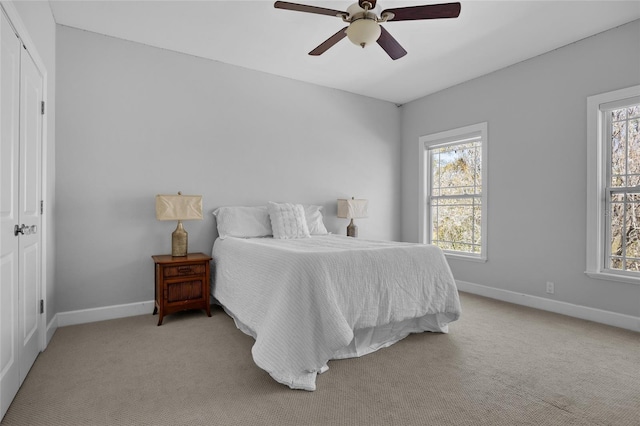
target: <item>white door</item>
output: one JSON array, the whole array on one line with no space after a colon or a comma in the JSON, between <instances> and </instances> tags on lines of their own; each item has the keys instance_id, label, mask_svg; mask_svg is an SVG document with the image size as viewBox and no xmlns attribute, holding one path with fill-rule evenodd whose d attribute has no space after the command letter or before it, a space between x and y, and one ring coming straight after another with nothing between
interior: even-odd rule
<instances>
[{"instance_id":1,"label":"white door","mask_svg":"<svg viewBox=\"0 0 640 426\"><path fill-rule=\"evenodd\" d=\"M41 170L43 78L35 64L14 33L5 16L0 12L0 128L1 144L0 155L0 238L1 242L0 265L0 418L3 416L40 351L41 333L40 309L41 273Z\"/></svg>"},{"instance_id":2,"label":"white door","mask_svg":"<svg viewBox=\"0 0 640 426\"><path fill-rule=\"evenodd\" d=\"M43 78L29 54L23 49L21 53L20 112L19 210L19 222L23 232L17 238L19 242L19 320L21 360L20 380L21 384L39 353L40 336L39 331L41 262L41 160L42 120Z\"/></svg>"},{"instance_id":3,"label":"white door","mask_svg":"<svg viewBox=\"0 0 640 426\"><path fill-rule=\"evenodd\" d=\"M0 417L5 413L20 385L19 364L19 339L18 310L19 238L14 237L14 227L19 221L18 207L19 177L18 171L19 157L19 122L20 41L14 33L4 15L0 10L0 191L0 334Z\"/></svg>"}]
</instances>

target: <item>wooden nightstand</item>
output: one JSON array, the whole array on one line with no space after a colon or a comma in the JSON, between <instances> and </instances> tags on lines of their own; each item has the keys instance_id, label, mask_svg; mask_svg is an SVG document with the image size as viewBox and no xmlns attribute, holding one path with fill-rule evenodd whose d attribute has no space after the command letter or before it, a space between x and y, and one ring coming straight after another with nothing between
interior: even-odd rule
<instances>
[{"instance_id":1,"label":"wooden nightstand","mask_svg":"<svg viewBox=\"0 0 640 426\"><path fill-rule=\"evenodd\" d=\"M169 255L156 255L152 256L155 263L155 305L153 314L159 313L158 327L162 324L163 316L179 311L191 309L205 309L208 316L211 317L209 299L210 287L210 262L212 258L202 253L190 253L186 256L176 257Z\"/></svg>"}]
</instances>

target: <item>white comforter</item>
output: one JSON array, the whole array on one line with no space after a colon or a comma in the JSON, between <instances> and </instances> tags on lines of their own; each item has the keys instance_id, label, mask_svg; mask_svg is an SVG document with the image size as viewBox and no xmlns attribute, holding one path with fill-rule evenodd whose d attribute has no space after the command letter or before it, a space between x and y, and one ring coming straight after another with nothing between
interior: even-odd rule
<instances>
[{"instance_id":1,"label":"white comforter","mask_svg":"<svg viewBox=\"0 0 640 426\"><path fill-rule=\"evenodd\" d=\"M214 296L234 319L238 328L256 339L251 353L257 365L266 371L277 381L296 389L315 390L316 373L325 371L329 359L360 356L396 342L411 333L425 331L448 332L447 324L459 318L460 305L453 277L441 249L430 245L365 240L332 235L290 240L266 238L243 239L229 238L216 240L213 249L215 269Z\"/></svg>"}]
</instances>

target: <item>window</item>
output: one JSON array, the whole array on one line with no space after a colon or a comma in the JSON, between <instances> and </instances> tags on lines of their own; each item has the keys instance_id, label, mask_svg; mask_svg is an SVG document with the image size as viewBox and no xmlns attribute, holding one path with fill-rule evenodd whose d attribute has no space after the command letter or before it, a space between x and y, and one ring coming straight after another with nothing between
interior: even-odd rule
<instances>
[{"instance_id":1,"label":"window","mask_svg":"<svg viewBox=\"0 0 640 426\"><path fill-rule=\"evenodd\" d=\"M486 261L486 218L487 214L486 195L486 171L487 127L486 123L479 124L421 137L420 142L420 242L438 245L447 255L481 261Z\"/></svg>"},{"instance_id":2,"label":"window","mask_svg":"<svg viewBox=\"0 0 640 426\"><path fill-rule=\"evenodd\" d=\"M640 283L640 85L631 88L594 96L588 98L588 173L587 222L587 274L593 277L628 282Z\"/></svg>"}]
</instances>

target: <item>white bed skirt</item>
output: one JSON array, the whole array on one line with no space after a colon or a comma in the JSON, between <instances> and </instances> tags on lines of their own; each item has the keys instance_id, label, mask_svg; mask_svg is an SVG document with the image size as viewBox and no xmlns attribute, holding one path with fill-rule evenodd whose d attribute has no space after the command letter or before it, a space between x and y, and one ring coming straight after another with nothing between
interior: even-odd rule
<instances>
[{"instance_id":1,"label":"white bed skirt","mask_svg":"<svg viewBox=\"0 0 640 426\"><path fill-rule=\"evenodd\" d=\"M384 348L389 347L413 333L432 332L448 333L448 323L456 320L453 315L445 313L427 314L420 318L413 318L391 324L355 330L353 332L354 337L350 344L336 351L330 359L334 360L360 357ZM316 371L309 371L307 380L301 381L299 376L295 381L289 380L275 372L267 371L273 379L294 389L299 389L311 391L315 390L316 375L327 371L330 367L326 364ZM234 321L237 328L246 334L256 339L256 332L241 321L231 312L226 307L222 306L225 311Z\"/></svg>"}]
</instances>

